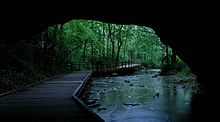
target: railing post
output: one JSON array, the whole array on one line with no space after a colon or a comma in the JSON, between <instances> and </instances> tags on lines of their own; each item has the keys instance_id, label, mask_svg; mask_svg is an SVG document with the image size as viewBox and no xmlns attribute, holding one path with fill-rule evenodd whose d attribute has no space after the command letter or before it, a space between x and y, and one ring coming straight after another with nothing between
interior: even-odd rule
<instances>
[{"instance_id":1,"label":"railing post","mask_svg":"<svg viewBox=\"0 0 220 122\"><path fill-rule=\"evenodd\" d=\"M107 66L106 65L106 61L104 61L104 72L106 72Z\"/></svg>"},{"instance_id":2,"label":"railing post","mask_svg":"<svg viewBox=\"0 0 220 122\"><path fill-rule=\"evenodd\" d=\"M94 71L94 61L92 61L92 71Z\"/></svg>"},{"instance_id":3,"label":"railing post","mask_svg":"<svg viewBox=\"0 0 220 122\"><path fill-rule=\"evenodd\" d=\"M102 70L103 66L102 67L103 63L101 60L101 72L102 74Z\"/></svg>"},{"instance_id":4,"label":"railing post","mask_svg":"<svg viewBox=\"0 0 220 122\"><path fill-rule=\"evenodd\" d=\"M80 63L79 61L79 68L78 66L79 72L81 68Z\"/></svg>"},{"instance_id":5,"label":"railing post","mask_svg":"<svg viewBox=\"0 0 220 122\"><path fill-rule=\"evenodd\" d=\"M89 70L89 63L86 63L87 68L85 69Z\"/></svg>"},{"instance_id":6,"label":"railing post","mask_svg":"<svg viewBox=\"0 0 220 122\"><path fill-rule=\"evenodd\" d=\"M129 69L131 67L132 61L130 61L129 64Z\"/></svg>"},{"instance_id":7,"label":"railing post","mask_svg":"<svg viewBox=\"0 0 220 122\"><path fill-rule=\"evenodd\" d=\"M73 71L73 64L71 62L71 71Z\"/></svg>"},{"instance_id":8,"label":"railing post","mask_svg":"<svg viewBox=\"0 0 220 122\"><path fill-rule=\"evenodd\" d=\"M114 65L112 61L111 64L111 71L115 70L113 69L114 67Z\"/></svg>"}]
</instances>

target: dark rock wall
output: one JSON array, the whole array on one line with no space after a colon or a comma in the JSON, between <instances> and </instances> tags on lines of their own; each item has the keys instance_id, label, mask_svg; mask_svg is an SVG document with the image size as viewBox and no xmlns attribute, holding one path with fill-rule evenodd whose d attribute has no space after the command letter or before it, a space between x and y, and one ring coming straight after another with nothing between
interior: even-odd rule
<instances>
[{"instance_id":1,"label":"dark rock wall","mask_svg":"<svg viewBox=\"0 0 220 122\"><path fill-rule=\"evenodd\" d=\"M89 19L101 21L106 22L122 24L134 24L147 26L153 28L161 39L163 43L170 46L184 62L186 62L188 65L197 76L199 81L210 91L213 83L213 81L209 79L211 78L210 72L214 69L209 65L213 63L212 56L214 53L215 40L213 38L213 32L212 27L216 26L214 20L210 15L212 11L207 11L202 6L190 4L184 4L180 3L175 5L171 5L155 4L146 4L147 6L143 6L132 8L136 5L125 7L124 5L118 6L106 7L100 4L98 10L96 6L87 6L84 13L83 6L79 9L74 8L75 5L70 8L61 10L61 8L58 10L54 8L48 8L49 12L46 12L42 10L37 13L33 12L29 14L27 10L17 11L7 14L2 14L0 22L1 24L0 29L1 35L0 37L1 41L18 41L22 39L27 39L33 35L42 31L51 25L60 23L64 23L69 21L73 19Z\"/></svg>"}]
</instances>

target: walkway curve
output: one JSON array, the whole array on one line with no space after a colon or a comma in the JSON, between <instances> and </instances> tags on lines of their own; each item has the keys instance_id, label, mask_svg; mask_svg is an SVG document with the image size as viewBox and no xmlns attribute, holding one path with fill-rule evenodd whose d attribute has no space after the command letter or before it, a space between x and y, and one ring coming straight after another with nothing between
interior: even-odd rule
<instances>
[{"instance_id":1,"label":"walkway curve","mask_svg":"<svg viewBox=\"0 0 220 122\"><path fill-rule=\"evenodd\" d=\"M0 98L0 122L11 121L54 121L60 121L64 122L73 121L91 121L91 117L90 113L84 110L73 100L72 95L74 91L78 88L83 81L90 73L90 71L80 71L76 72L68 73L60 77L50 80L49 80L37 85L35 85L31 88L26 88L23 92L15 93L1 97Z\"/></svg>"}]
</instances>

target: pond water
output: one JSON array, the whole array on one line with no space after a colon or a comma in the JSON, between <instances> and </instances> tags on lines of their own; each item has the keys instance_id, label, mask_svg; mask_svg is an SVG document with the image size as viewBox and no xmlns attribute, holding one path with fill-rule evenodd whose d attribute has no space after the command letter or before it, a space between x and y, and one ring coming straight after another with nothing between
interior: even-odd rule
<instances>
[{"instance_id":1,"label":"pond water","mask_svg":"<svg viewBox=\"0 0 220 122\"><path fill-rule=\"evenodd\" d=\"M188 88L182 88L177 84L171 83L173 82L163 80L162 76L158 75L160 71L159 69L153 69L145 71L144 70L137 72L132 75L126 76L104 77L98 78L94 80L89 84L87 85L85 93L83 99L93 111L103 118L107 122L174 122L187 122L191 120L191 114L192 90Z\"/></svg>"}]
</instances>

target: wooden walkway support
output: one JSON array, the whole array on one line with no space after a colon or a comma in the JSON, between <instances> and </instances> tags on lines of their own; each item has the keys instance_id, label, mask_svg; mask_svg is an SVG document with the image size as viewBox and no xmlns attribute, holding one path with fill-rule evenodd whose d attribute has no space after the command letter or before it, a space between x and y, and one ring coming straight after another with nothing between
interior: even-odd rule
<instances>
[{"instance_id":1,"label":"wooden walkway support","mask_svg":"<svg viewBox=\"0 0 220 122\"><path fill-rule=\"evenodd\" d=\"M0 97L0 122L11 121L42 121L65 122L72 121L70 122L81 121L99 121L88 112L84 110L73 100L72 95L73 93L83 81L87 76L90 72L81 71L69 73L57 78L43 82L43 83L36 85L31 88L28 88L21 92L8 95Z\"/></svg>"}]
</instances>

